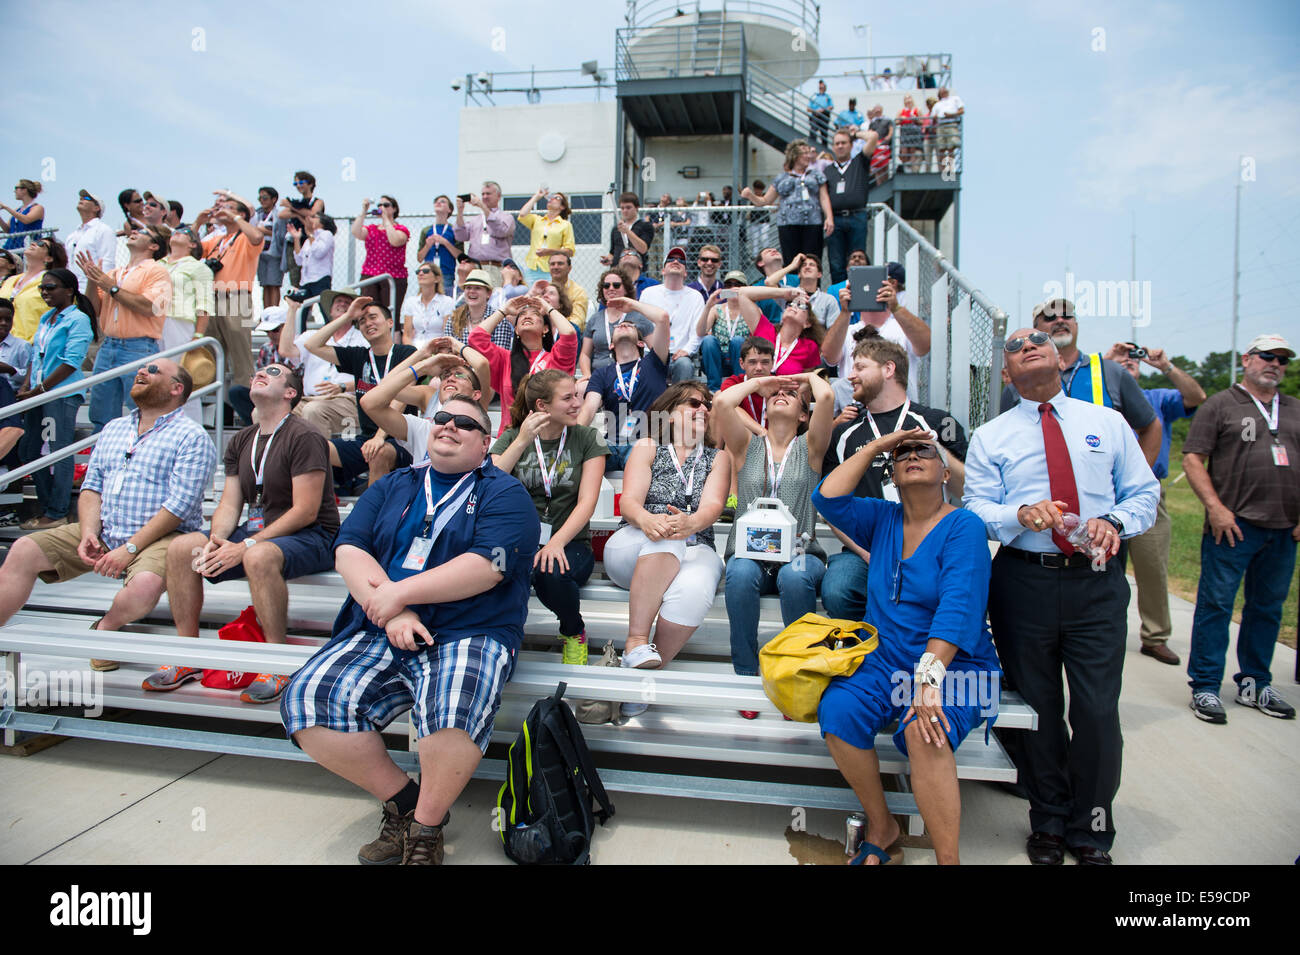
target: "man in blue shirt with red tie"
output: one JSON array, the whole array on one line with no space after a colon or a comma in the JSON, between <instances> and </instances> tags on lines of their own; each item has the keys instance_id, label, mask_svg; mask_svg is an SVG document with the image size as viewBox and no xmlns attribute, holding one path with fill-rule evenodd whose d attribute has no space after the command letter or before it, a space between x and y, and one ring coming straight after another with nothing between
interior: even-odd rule
<instances>
[{"instance_id":1,"label":"man in blue shirt with red tie","mask_svg":"<svg viewBox=\"0 0 1300 955\"><path fill-rule=\"evenodd\" d=\"M1002 544L994 560L989 595L990 626L1007 678L1039 715L1039 730L1019 733L1013 754L1030 802L1029 858L1033 864L1061 864L1066 847L1083 864L1109 864L1115 829L1110 806L1119 788L1122 744L1118 707L1126 639L1129 589L1118 555L1121 539L1145 532L1155 519L1160 487L1131 429L1116 411L1064 395L1059 375L1059 356L1050 336L1040 329L1014 331L1004 345L1006 371L1021 400L1015 407L974 431L966 462L965 505L984 521L989 536ZM1075 538L1091 555L1076 551L1062 516L1076 514L1087 541ZM1065 722L1062 665L1070 688L1069 730Z\"/></svg>"},{"instance_id":2,"label":"man in blue shirt with red tie","mask_svg":"<svg viewBox=\"0 0 1300 955\"><path fill-rule=\"evenodd\" d=\"M527 610L532 566L541 530L536 510L524 485L494 466L488 453L490 422L476 401L459 396L449 399L434 417L428 444L430 466L400 469L375 484L359 499L335 541L336 567L350 591L333 627L333 639L294 675L283 695L281 713L288 735L318 763L359 785L384 802L380 835L357 854L363 864L441 864L448 811L473 773L489 743L502 691L514 668ZM388 757L380 731L408 707L418 741L422 777L418 786Z\"/></svg>"}]
</instances>

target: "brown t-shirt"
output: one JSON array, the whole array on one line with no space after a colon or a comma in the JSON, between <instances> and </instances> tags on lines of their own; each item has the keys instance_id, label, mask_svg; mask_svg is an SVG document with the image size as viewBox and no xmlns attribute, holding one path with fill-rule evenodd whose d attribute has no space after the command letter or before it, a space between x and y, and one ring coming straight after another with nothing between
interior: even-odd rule
<instances>
[{"instance_id":1,"label":"brown t-shirt","mask_svg":"<svg viewBox=\"0 0 1300 955\"><path fill-rule=\"evenodd\" d=\"M1208 469L1212 484L1221 501L1236 517L1265 528L1295 527L1300 521L1300 400L1280 394L1277 438L1270 434L1267 421L1250 395L1241 387L1235 385L1212 396L1196 410L1183 448L1184 452L1209 456ZM1274 462L1274 443L1283 447L1288 464L1281 467ZM1271 414L1271 401L1263 404Z\"/></svg>"},{"instance_id":2,"label":"brown t-shirt","mask_svg":"<svg viewBox=\"0 0 1300 955\"><path fill-rule=\"evenodd\" d=\"M228 444L224 459L225 472L228 476L238 474L243 501L252 505L257 499L250 444L257 436L256 453L259 464L264 453L268 454L263 472L264 485L263 496L264 520L268 526L291 508L293 501L292 478L318 471L325 473L316 523L324 530L333 533L339 528L340 520L330 474L328 442L316 428L297 415L289 415L274 437L267 453L267 436L259 436L259 425L253 425L238 432Z\"/></svg>"}]
</instances>

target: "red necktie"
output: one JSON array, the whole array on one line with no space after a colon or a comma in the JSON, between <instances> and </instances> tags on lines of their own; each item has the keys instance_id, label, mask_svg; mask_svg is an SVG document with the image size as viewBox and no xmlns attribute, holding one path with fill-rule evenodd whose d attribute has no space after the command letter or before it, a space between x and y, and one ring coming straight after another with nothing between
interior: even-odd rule
<instances>
[{"instance_id":1,"label":"red necktie","mask_svg":"<svg viewBox=\"0 0 1300 955\"><path fill-rule=\"evenodd\" d=\"M1043 434L1051 496L1052 500L1067 502L1069 511L1077 514L1079 510L1078 493L1069 453L1061 428L1053 413L1050 402L1038 405ZM1065 555L1072 555L1076 548L1055 528L1052 532L1052 540Z\"/></svg>"}]
</instances>

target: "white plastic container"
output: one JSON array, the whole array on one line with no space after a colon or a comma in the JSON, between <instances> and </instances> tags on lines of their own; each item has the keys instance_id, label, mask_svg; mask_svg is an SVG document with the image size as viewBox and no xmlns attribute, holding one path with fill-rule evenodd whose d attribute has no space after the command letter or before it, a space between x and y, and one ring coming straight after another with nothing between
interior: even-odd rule
<instances>
[{"instance_id":1,"label":"white plastic container","mask_svg":"<svg viewBox=\"0 0 1300 955\"><path fill-rule=\"evenodd\" d=\"M798 535L796 520L783 502L775 498L759 498L754 500L744 514L736 519L735 556L787 564L792 559Z\"/></svg>"}]
</instances>

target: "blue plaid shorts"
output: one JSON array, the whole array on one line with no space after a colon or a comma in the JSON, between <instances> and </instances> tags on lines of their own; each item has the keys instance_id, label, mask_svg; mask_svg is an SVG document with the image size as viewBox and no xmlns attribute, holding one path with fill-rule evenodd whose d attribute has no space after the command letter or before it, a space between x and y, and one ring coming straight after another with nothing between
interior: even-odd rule
<instances>
[{"instance_id":1,"label":"blue plaid shorts","mask_svg":"<svg viewBox=\"0 0 1300 955\"><path fill-rule=\"evenodd\" d=\"M314 725L342 732L380 731L408 708L419 739L443 729L460 729L468 733L481 750L486 752L503 688L513 671L516 655L508 646L485 635L440 643L416 653L397 651L382 634L366 631L331 641L294 674L281 699L281 716L289 736Z\"/></svg>"}]
</instances>

